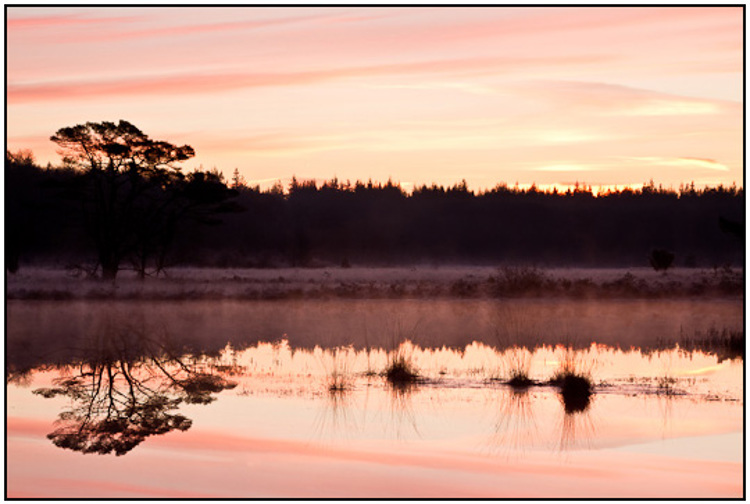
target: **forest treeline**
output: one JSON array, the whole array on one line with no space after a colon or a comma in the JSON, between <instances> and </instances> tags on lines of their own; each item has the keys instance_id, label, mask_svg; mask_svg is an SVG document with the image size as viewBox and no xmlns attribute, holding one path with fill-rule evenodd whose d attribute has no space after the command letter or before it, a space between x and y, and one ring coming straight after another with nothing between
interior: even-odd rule
<instances>
[{"instance_id":1,"label":"forest treeline","mask_svg":"<svg viewBox=\"0 0 750 504\"><path fill-rule=\"evenodd\" d=\"M649 254L656 249L674 253L674 266L705 267L742 264L744 254L745 190L733 187L663 189L650 184L639 190L626 189L595 195L584 186L565 192L545 191L501 185L487 191L473 192L462 182L451 187L423 186L408 194L392 183L293 180L286 188L279 184L267 190L246 186L238 175L228 182L217 172L192 172L179 180L179 192L167 193L161 181L147 208L118 226L131 226L130 235L148 237L131 245L118 268L146 271L147 261L156 273L173 264L222 267L343 266L414 264L504 264L550 266L649 266ZM94 267L101 262L101 229L93 234L87 193L75 189L86 174L75 167L38 167L30 152L5 153L5 231L6 267L10 272L27 265L44 265ZM163 222L156 227L153 215L166 205L179 209L168 214L156 213Z\"/></svg>"}]
</instances>

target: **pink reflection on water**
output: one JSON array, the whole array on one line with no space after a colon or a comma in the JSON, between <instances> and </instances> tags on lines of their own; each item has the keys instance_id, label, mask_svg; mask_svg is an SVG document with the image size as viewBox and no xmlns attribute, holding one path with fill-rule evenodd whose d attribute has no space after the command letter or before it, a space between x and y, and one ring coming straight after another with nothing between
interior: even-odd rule
<instances>
[{"instance_id":1,"label":"pink reflection on water","mask_svg":"<svg viewBox=\"0 0 750 504\"><path fill-rule=\"evenodd\" d=\"M8 495L46 497L368 497L738 497L742 495L742 360L720 360L711 354L673 349L650 353L593 345L574 352L567 348L544 346L531 350L512 348L501 350L475 341L461 349L423 348L408 342L391 349L292 348L286 340L239 349L228 346L216 356L195 356L189 361L200 370L222 374L238 384L235 389L222 391L213 404L183 404L178 411L193 420L190 430L151 437L123 457L84 455L55 447L45 438L65 401L30 395L29 390L50 385L59 374L51 370L29 376L30 384L8 386ZM590 373L597 390L588 409L574 414L566 414L556 388L544 385L516 391L503 383L512 367L527 367L531 379L541 382L550 378L561 364L572 359L578 368ZM395 352L402 352L424 380L404 391L393 390L380 375ZM347 386L343 392L330 393L331 375L341 376Z\"/></svg>"},{"instance_id":2,"label":"pink reflection on water","mask_svg":"<svg viewBox=\"0 0 750 504\"><path fill-rule=\"evenodd\" d=\"M449 450L423 443L404 446L376 441L359 440L335 447L320 446L306 441L265 439L244 435L230 435L198 429L194 431L160 438L115 466L84 457L73 458L60 451L47 456L39 444L15 443L9 451L9 457L18 463L9 470L9 496L128 496L307 497L313 496L336 497L374 496L379 497L609 497L739 497L742 491L742 464L603 450L570 453L565 459L550 458L545 452L528 452L521 461L473 453L453 447ZM61 464L69 464L76 476L70 479L45 476L52 470L59 474Z\"/></svg>"},{"instance_id":3,"label":"pink reflection on water","mask_svg":"<svg viewBox=\"0 0 750 504\"><path fill-rule=\"evenodd\" d=\"M243 350L236 350L229 346L222 351L219 358L222 364L240 366L249 378L272 376L280 380L287 379L293 388L301 376L305 378L303 387L324 383L332 377L359 378L385 371L393 354L405 355L408 360L430 384L445 386L482 386L489 380L508 380L515 368L521 368L533 380L540 382L548 380L568 361L581 372L589 376L598 387L597 392L628 391L635 393L658 393L668 386L674 393L709 396L714 399L740 400L742 396L742 361L725 359L700 351L687 352L679 348L646 352L639 349L625 350L597 344L581 349L560 346L541 346L533 350L515 347L499 350L483 343L473 342L460 349L442 348L422 348L406 340L395 349L371 348L357 350L350 346L326 349L316 346L312 350L291 348L285 339L275 343L261 343ZM253 386L245 379L245 388Z\"/></svg>"}]
</instances>

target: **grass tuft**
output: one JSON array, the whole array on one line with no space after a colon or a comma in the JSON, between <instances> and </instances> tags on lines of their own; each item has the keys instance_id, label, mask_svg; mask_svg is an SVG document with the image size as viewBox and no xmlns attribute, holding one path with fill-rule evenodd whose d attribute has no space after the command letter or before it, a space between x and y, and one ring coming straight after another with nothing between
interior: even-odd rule
<instances>
[{"instance_id":1,"label":"grass tuft","mask_svg":"<svg viewBox=\"0 0 750 504\"><path fill-rule=\"evenodd\" d=\"M384 373L387 380L392 386L402 387L416 383L419 377L418 373L409 359L404 354L397 354L390 362Z\"/></svg>"},{"instance_id":2,"label":"grass tuft","mask_svg":"<svg viewBox=\"0 0 750 504\"><path fill-rule=\"evenodd\" d=\"M351 379L347 373L335 370L328 375L328 391L332 394L336 394L343 393L353 388L352 386Z\"/></svg>"},{"instance_id":3,"label":"grass tuft","mask_svg":"<svg viewBox=\"0 0 750 504\"><path fill-rule=\"evenodd\" d=\"M581 412L585 411L589 406L593 392L593 385L591 381L588 377L580 375L569 374L561 377L560 390L563 401L565 412L569 414Z\"/></svg>"},{"instance_id":4,"label":"grass tuft","mask_svg":"<svg viewBox=\"0 0 750 504\"><path fill-rule=\"evenodd\" d=\"M505 384L517 389L523 389L538 384L530 378L530 372L532 356L531 352L526 348L522 348L517 346L513 346L502 353L502 358L509 377Z\"/></svg>"},{"instance_id":5,"label":"grass tuft","mask_svg":"<svg viewBox=\"0 0 750 504\"><path fill-rule=\"evenodd\" d=\"M549 381L551 385L557 386L560 390L561 395L566 414L578 413L586 410L590 403L594 390L593 381L591 377L591 373L592 363L586 369L578 353L571 346L564 349L560 367Z\"/></svg>"},{"instance_id":6,"label":"grass tuft","mask_svg":"<svg viewBox=\"0 0 750 504\"><path fill-rule=\"evenodd\" d=\"M353 352L352 347L337 347L325 353L323 363L327 373L327 390L332 395L346 392L354 388L352 375L349 370Z\"/></svg>"},{"instance_id":7,"label":"grass tuft","mask_svg":"<svg viewBox=\"0 0 750 504\"><path fill-rule=\"evenodd\" d=\"M515 389L522 389L530 387L537 384L534 380L530 379L528 375L524 374L517 374L512 376L506 383Z\"/></svg>"},{"instance_id":8,"label":"grass tuft","mask_svg":"<svg viewBox=\"0 0 750 504\"><path fill-rule=\"evenodd\" d=\"M678 394L676 387L677 379L667 374L663 376L658 378L657 381L658 392L657 393L668 396L673 396Z\"/></svg>"}]
</instances>

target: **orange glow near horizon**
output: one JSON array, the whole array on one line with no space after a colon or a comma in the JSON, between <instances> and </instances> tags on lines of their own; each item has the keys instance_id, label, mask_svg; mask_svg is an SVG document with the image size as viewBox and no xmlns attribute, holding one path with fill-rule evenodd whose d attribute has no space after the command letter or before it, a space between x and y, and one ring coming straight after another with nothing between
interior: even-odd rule
<instances>
[{"instance_id":1,"label":"orange glow near horizon","mask_svg":"<svg viewBox=\"0 0 750 504\"><path fill-rule=\"evenodd\" d=\"M197 154L184 168L218 168L229 178L236 167L245 179L267 185L290 179L401 181L402 186L452 185L464 178L471 190L486 190L503 183L544 188L571 186L574 180L593 188L638 187L650 180L667 188L695 182L696 187L743 184L743 7L337 7L7 7L7 141L9 150L31 149L40 164L61 162L49 137L61 127L87 122L129 120L153 138L194 146Z\"/></svg>"}]
</instances>

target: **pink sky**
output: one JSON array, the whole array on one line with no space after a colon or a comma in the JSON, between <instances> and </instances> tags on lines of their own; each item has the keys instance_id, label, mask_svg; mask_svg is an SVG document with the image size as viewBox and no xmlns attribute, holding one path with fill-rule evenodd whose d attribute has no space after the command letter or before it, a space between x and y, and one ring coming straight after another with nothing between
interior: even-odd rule
<instances>
[{"instance_id":1,"label":"pink sky","mask_svg":"<svg viewBox=\"0 0 750 504\"><path fill-rule=\"evenodd\" d=\"M625 185L654 181L670 187L693 181L698 185L743 184L742 7L601 7L471 8L449 7L240 7L210 8L8 7L7 12L7 138L9 150L32 148L41 164L60 162L50 137L58 128L90 121L129 120L154 138L193 146L198 154L185 167L220 168L228 177L236 167L248 181L266 185L291 178L392 180L408 184L436 183L449 185L466 178L470 188L483 189L502 183Z\"/></svg>"}]
</instances>

